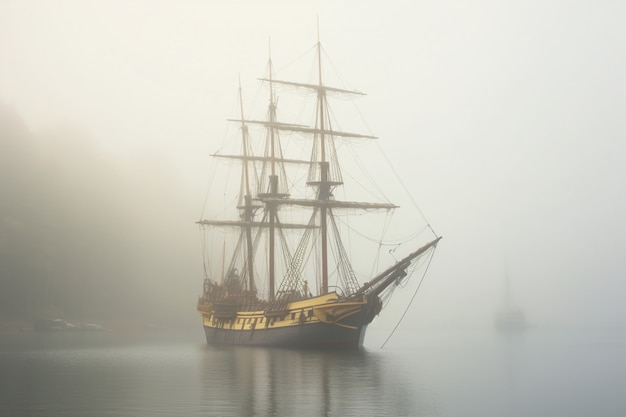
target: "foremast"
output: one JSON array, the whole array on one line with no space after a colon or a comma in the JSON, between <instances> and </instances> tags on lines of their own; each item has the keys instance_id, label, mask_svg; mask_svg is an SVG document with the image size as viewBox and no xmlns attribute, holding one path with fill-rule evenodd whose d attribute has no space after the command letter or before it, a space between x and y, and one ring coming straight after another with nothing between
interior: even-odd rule
<instances>
[{"instance_id":1,"label":"foremast","mask_svg":"<svg viewBox=\"0 0 626 417\"><path fill-rule=\"evenodd\" d=\"M255 212L259 207L254 205L253 200L254 186L253 188L251 162L255 159L250 148L248 127L245 123L241 82L239 82L238 94L239 98L239 108L241 115L241 153L237 155L212 155L212 156L238 159L242 161L242 167L239 198L237 206L239 213L240 220L198 220L197 225L213 227L221 227L225 226L239 228L241 232L235 253L231 259L227 271L223 271L222 282L232 290L236 288L240 291L246 291L249 295L256 294L255 274L254 270L253 229L260 224L254 220ZM245 283L241 282L236 266L238 253L243 253L241 262L244 266L243 276L247 276ZM210 286L207 281L205 287Z\"/></svg>"},{"instance_id":2,"label":"foremast","mask_svg":"<svg viewBox=\"0 0 626 417\"><path fill-rule=\"evenodd\" d=\"M241 84L239 88L240 119L229 119L230 122L240 122L242 147L240 153L232 155L214 153L213 157L241 160L242 164L239 199L237 207L240 213L240 220L199 220L198 224L206 226L228 226L241 228L242 233L227 271L223 278L223 283L227 286L231 275L237 272L235 266L243 263L245 267L245 274L248 278L246 292L256 294L255 269L255 259L261 237L267 230L267 266L266 275L269 288L267 297L270 301L274 299L276 294L275 284L277 275L276 260L277 239L281 229L300 229L310 227L302 224L283 223L279 220L278 209L282 202L289 198L288 184L285 164L309 164L309 161L284 158L280 141L279 131L288 128L296 128L305 126L279 123L277 119L277 101L272 80L272 59L268 59L268 69L270 90L266 118L262 121L248 119L244 116L243 99ZM248 128L248 124L261 124L267 129L262 156L252 150ZM242 258L239 254L243 242L245 242L245 250ZM259 175L257 163L261 165ZM256 213L263 208L261 215Z\"/></svg>"}]
</instances>

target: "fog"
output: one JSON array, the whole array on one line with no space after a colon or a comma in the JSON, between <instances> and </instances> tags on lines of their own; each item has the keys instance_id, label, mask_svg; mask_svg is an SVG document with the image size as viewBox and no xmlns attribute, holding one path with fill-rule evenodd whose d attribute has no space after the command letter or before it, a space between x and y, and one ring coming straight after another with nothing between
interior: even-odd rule
<instances>
[{"instance_id":1,"label":"fog","mask_svg":"<svg viewBox=\"0 0 626 417\"><path fill-rule=\"evenodd\" d=\"M134 321L186 325L199 321L193 309L203 281L198 226L209 175L208 156L222 146L228 118L236 115L238 77L250 91L264 74L270 40L274 64L285 65L317 42L317 18L323 47L351 86L369 95L359 103L361 113L435 230L443 236L428 275L403 323L405 329L421 327L489 326L502 303L505 277L509 277L514 303L522 306L530 322L538 326L625 326L626 308L621 301L626 293L626 82L626 27L622 24L626 6L614 1L398 2L317 1L299 5L285 1L247 2L1 1L0 8L0 307L7 318L47 313L97 320L124 318ZM385 336L410 299L410 290L371 326Z\"/></svg>"}]
</instances>

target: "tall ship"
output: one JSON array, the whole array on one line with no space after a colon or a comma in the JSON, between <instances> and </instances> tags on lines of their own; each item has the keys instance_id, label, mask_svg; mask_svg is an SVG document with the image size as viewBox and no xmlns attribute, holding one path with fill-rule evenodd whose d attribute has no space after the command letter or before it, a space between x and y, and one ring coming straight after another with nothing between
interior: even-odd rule
<instances>
[{"instance_id":1,"label":"tall ship","mask_svg":"<svg viewBox=\"0 0 626 417\"><path fill-rule=\"evenodd\" d=\"M319 40L309 51L314 63L310 80L304 82L277 78L270 58L265 77L258 79L267 91L267 103L261 117L247 117L240 80L236 118L228 120L238 131L228 142L236 151L221 150L212 155L220 166L236 173L215 174L209 185L210 189L224 187L216 198L209 197L199 225L201 230L204 262L203 291L197 303L208 345L246 345L303 348L356 349L362 347L367 327L386 305L393 290L404 287L412 275L425 274L440 238L423 218L411 217L395 227L409 236L409 244L386 240L391 218L400 207L383 197L385 192L407 190L386 177L386 187L371 188L353 174L358 170L367 179L375 178L387 160L379 151L373 152L378 159L371 163L363 162L359 147L378 138L339 127L333 105L364 94L354 90L327 84L325 73L326 55ZM309 114L308 120L283 120L284 114ZM351 156L359 162L344 165L343 155ZM311 100L311 105L295 105L298 100ZM350 184L360 191L350 194ZM229 184L235 176L237 184ZM361 247L358 238L366 242Z\"/></svg>"}]
</instances>

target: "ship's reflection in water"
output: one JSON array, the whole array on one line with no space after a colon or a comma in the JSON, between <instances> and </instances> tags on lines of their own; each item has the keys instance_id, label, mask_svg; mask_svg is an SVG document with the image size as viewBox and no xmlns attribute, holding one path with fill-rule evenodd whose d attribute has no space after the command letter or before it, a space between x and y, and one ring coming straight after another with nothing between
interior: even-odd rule
<instances>
[{"instance_id":1,"label":"ship's reflection in water","mask_svg":"<svg viewBox=\"0 0 626 417\"><path fill-rule=\"evenodd\" d=\"M436 415L431 390L425 390L421 382L430 378L416 374L414 365L407 367L406 352L353 351L349 352L315 351L237 347L212 348L206 345L196 334L142 333L122 334L113 331L88 333L32 333L0 334L0 415L15 416L174 416L371 416L390 415L405 416Z\"/></svg>"},{"instance_id":2,"label":"ship's reflection in water","mask_svg":"<svg viewBox=\"0 0 626 417\"><path fill-rule=\"evenodd\" d=\"M209 348L203 364L202 380L207 403L211 404L212 411L221 411L224 415L301 416L393 415L403 416L434 415L437 407L429 390L419 386L419 379L413 374L406 380L401 364L375 352L359 351L343 352L253 348L244 347L226 348Z\"/></svg>"}]
</instances>

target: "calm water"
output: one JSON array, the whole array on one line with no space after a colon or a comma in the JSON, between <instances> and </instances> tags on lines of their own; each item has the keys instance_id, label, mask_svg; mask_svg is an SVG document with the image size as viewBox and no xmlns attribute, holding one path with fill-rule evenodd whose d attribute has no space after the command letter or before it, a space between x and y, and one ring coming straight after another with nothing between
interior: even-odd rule
<instances>
[{"instance_id":1,"label":"calm water","mask_svg":"<svg viewBox=\"0 0 626 417\"><path fill-rule=\"evenodd\" d=\"M400 347L370 347L359 353L321 352L255 348L214 349L204 345L201 332L172 334L157 332L130 335L115 332L71 334L46 334L24 333L0 336L0 416L11 416L402 416L626 416L626 338L623 332L603 330L552 330L532 329L524 334L506 337L490 331L422 331L417 340Z\"/></svg>"}]
</instances>

